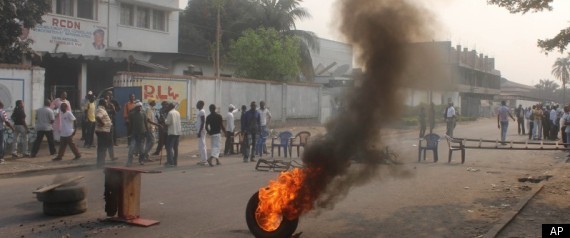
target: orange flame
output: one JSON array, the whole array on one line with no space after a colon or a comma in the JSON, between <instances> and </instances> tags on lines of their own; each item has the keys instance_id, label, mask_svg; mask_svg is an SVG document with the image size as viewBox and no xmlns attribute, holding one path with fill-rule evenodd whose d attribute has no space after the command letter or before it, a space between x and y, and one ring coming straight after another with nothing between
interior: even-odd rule
<instances>
[{"instance_id":1,"label":"orange flame","mask_svg":"<svg viewBox=\"0 0 570 238\"><path fill-rule=\"evenodd\" d=\"M310 169L295 169L280 174L277 180L270 181L268 187L259 189L259 201L255 216L258 225L264 230L269 232L274 231L279 227L283 218L290 220L297 219L299 216L313 208L314 195L315 193L303 188L304 182L310 174Z\"/></svg>"}]
</instances>

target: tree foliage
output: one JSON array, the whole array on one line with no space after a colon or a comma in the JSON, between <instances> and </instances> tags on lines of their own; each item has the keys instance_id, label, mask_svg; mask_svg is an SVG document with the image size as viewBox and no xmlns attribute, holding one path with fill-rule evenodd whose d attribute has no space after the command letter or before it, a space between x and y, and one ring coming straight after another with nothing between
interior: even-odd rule
<instances>
[{"instance_id":1,"label":"tree foliage","mask_svg":"<svg viewBox=\"0 0 570 238\"><path fill-rule=\"evenodd\" d=\"M530 11L535 12L547 10L549 11L553 10L551 5L554 0L487 0L488 4L496 5L508 9L512 13L520 13L524 14ZM537 46L541 48L546 52L552 51L556 49L563 53L570 42L570 27L563 29L554 37L548 39L538 40Z\"/></svg>"},{"instance_id":2,"label":"tree foliage","mask_svg":"<svg viewBox=\"0 0 570 238\"><path fill-rule=\"evenodd\" d=\"M297 30L295 25L296 21L310 18L310 14L306 9L299 7L302 0L190 0L188 7L180 14L179 47L181 52L207 57L211 55L216 33L216 12L221 2L221 17L222 33L221 54L226 55L231 41L237 39L246 29L273 28L283 36L292 36L298 39L301 70L307 79L312 79L314 75L310 50L319 51L319 40L313 32Z\"/></svg>"},{"instance_id":3,"label":"tree foliage","mask_svg":"<svg viewBox=\"0 0 570 238\"><path fill-rule=\"evenodd\" d=\"M260 28L256 30L246 30L243 35L231 44L230 49L230 58L237 66L236 74L243 77L266 80L276 80L285 81L295 79L299 71L299 64L300 60L298 39L290 36L282 36L274 29Z\"/></svg>"},{"instance_id":4,"label":"tree foliage","mask_svg":"<svg viewBox=\"0 0 570 238\"><path fill-rule=\"evenodd\" d=\"M238 38L245 29L255 28L253 21L252 3L248 0L220 0L216 1L208 0L191 0L185 10L180 13L179 32L179 46L180 52L208 57L212 54L209 50L216 40L217 8L220 7L222 34L222 40L221 44L222 54L229 48L229 42Z\"/></svg>"},{"instance_id":5,"label":"tree foliage","mask_svg":"<svg viewBox=\"0 0 570 238\"><path fill-rule=\"evenodd\" d=\"M570 53L569 56L564 58L558 58L555 62L553 66L552 71L553 76L562 82L563 88L563 98L562 103L564 104L566 103L565 98L566 100L566 86L568 82L570 79Z\"/></svg>"},{"instance_id":6,"label":"tree foliage","mask_svg":"<svg viewBox=\"0 0 570 238\"><path fill-rule=\"evenodd\" d=\"M30 29L34 28L37 25L43 23L42 16L46 14L51 7L51 0L0 0L0 62L7 63L20 63L22 55L30 50L29 44L31 43L31 39L21 40L18 38L22 33L22 27Z\"/></svg>"},{"instance_id":7,"label":"tree foliage","mask_svg":"<svg viewBox=\"0 0 570 238\"><path fill-rule=\"evenodd\" d=\"M296 29L296 21L301 20L310 19L311 15L307 9L300 7L300 3L304 0L257 0L258 5L256 13L256 20L260 26L268 28L273 28L285 36L292 36L299 39L300 55L301 58L300 65L302 72L306 79L311 80L314 78L314 70L310 50L318 52L320 47L318 38L315 33Z\"/></svg>"},{"instance_id":8,"label":"tree foliage","mask_svg":"<svg viewBox=\"0 0 570 238\"><path fill-rule=\"evenodd\" d=\"M548 93L550 94L557 90L560 86L555 81L547 79L540 79L538 84L535 85L535 88L539 90L543 93Z\"/></svg>"}]
</instances>

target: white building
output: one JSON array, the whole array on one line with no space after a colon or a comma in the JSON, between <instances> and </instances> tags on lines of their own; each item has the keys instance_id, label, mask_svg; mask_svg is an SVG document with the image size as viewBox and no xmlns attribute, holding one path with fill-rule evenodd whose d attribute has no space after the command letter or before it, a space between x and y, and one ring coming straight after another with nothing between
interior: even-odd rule
<instances>
[{"instance_id":1,"label":"white building","mask_svg":"<svg viewBox=\"0 0 570 238\"><path fill-rule=\"evenodd\" d=\"M61 90L67 90L74 105L85 95L88 90L99 91L111 86L113 77L118 71L134 71L155 72L167 69L163 66L147 62L154 53L178 53L178 30L179 0L52 0L52 7L50 12L43 17L44 23L29 31L25 30L21 38L29 38L33 40L32 49L42 56L34 59L34 63L46 68L46 95L53 96Z\"/></svg>"}]
</instances>

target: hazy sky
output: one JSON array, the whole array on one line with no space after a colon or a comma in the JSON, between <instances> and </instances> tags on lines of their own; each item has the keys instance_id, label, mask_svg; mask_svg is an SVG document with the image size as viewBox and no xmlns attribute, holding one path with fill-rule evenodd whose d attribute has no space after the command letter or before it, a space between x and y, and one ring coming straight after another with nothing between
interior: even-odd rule
<instances>
[{"instance_id":1,"label":"hazy sky","mask_svg":"<svg viewBox=\"0 0 570 238\"><path fill-rule=\"evenodd\" d=\"M562 54L551 52L547 56L536 47L537 39L541 39L553 37L562 29L570 25L570 0L554 0L553 11L548 12L528 13L524 15L518 14L510 14L507 10L494 6L487 5L485 0L417 0L431 9L439 24L439 31L433 40L444 40L451 41L453 46L459 44L470 49L474 49L478 52L495 58L496 68L501 71L502 76L509 80L529 85L534 85L541 79L557 80L550 74L552 66L557 57L568 56L568 53ZM335 28L339 20L334 7L335 0L305 0L301 5L309 10L314 18L297 23L298 29L314 31L319 37L335 40L342 41L342 37ZM180 0L182 6L185 0Z\"/></svg>"}]
</instances>

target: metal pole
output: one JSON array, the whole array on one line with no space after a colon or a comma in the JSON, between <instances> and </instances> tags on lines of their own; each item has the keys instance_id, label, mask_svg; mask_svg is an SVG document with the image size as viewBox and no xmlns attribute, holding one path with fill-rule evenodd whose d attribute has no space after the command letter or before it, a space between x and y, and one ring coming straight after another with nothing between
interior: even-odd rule
<instances>
[{"instance_id":1,"label":"metal pole","mask_svg":"<svg viewBox=\"0 0 570 238\"><path fill-rule=\"evenodd\" d=\"M216 71L216 78L219 78L220 76L220 46L221 30L220 13L221 3L218 3L217 10L217 20L216 39L216 65L215 63Z\"/></svg>"}]
</instances>

